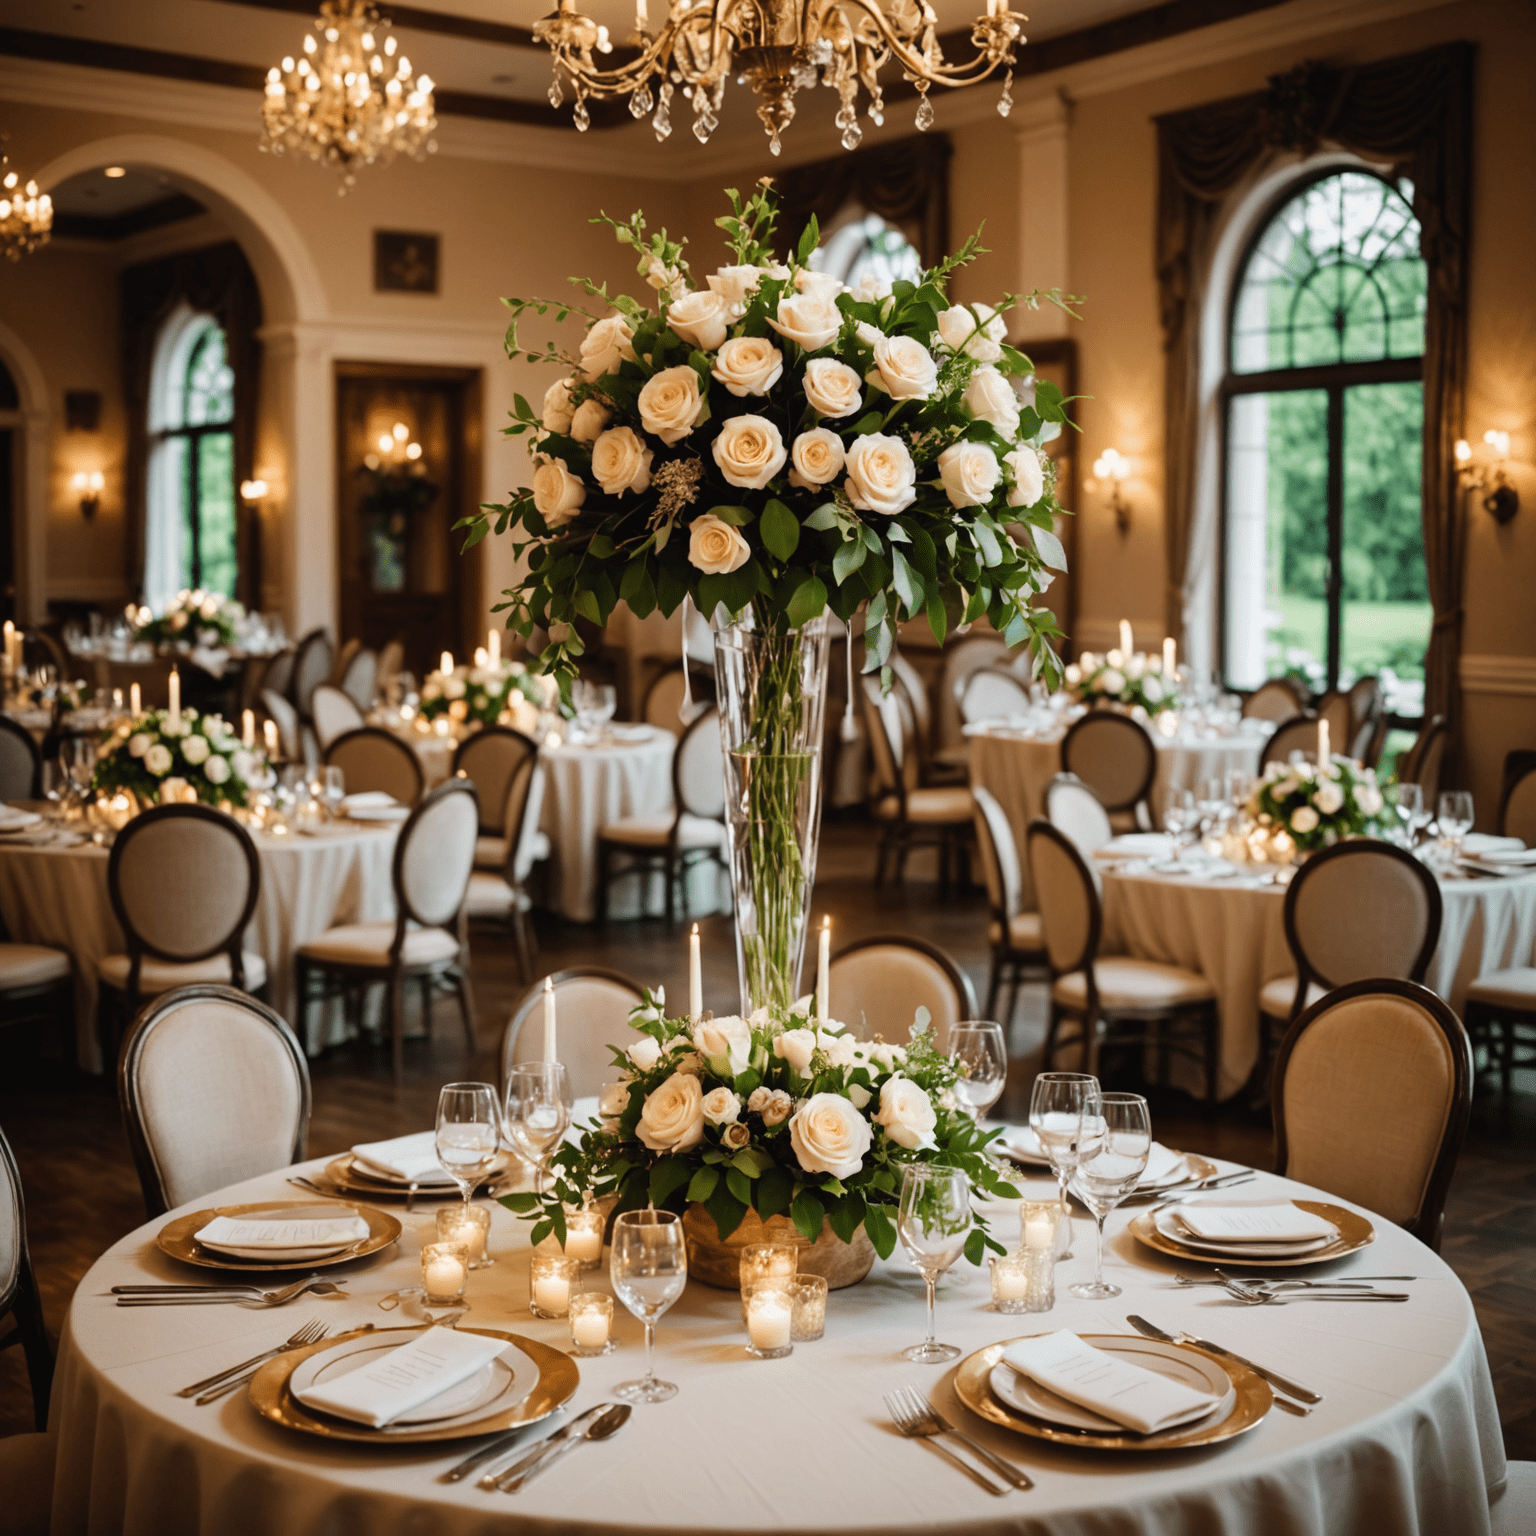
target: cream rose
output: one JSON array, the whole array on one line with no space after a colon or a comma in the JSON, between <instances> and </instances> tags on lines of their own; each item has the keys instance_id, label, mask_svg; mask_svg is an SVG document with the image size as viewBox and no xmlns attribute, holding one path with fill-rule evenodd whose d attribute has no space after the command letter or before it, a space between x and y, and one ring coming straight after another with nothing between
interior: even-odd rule
<instances>
[{"instance_id":1,"label":"cream rose","mask_svg":"<svg viewBox=\"0 0 1536 1536\"><path fill-rule=\"evenodd\" d=\"M612 497L628 492L643 493L649 486L653 452L630 427L624 426L605 431L597 438L592 451L592 473L604 492Z\"/></svg>"},{"instance_id":2,"label":"cream rose","mask_svg":"<svg viewBox=\"0 0 1536 1536\"><path fill-rule=\"evenodd\" d=\"M1318 810L1326 815L1336 814L1344 805L1344 792L1340 785L1330 780L1320 784L1313 797L1313 801Z\"/></svg>"},{"instance_id":3,"label":"cream rose","mask_svg":"<svg viewBox=\"0 0 1536 1536\"><path fill-rule=\"evenodd\" d=\"M749 294L758 286L765 274L762 268L752 265L731 265L719 269L706 279L710 290L724 300L733 316L739 317L745 309Z\"/></svg>"},{"instance_id":4,"label":"cream rose","mask_svg":"<svg viewBox=\"0 0 1536 1536\"><path fill-rule=\"evenodd\" d=\"M725 298L710 289L685 295L670 305L667 312L668 324L682 339L696 347L709 351L719 347L726 337L731 308Z\"/></svg>"},{"instance_id":5,"label":"cream rose","mask_svg":"<svg viewBox=\"0 0 1536 1536\"><path fill-rule=\"evenodd\" d=\"M870 1056L886 1071L892 1071L897 1066L906 1063L907 1055L905 1048L899 1045L891 1044L878 1040L870 1048Z\"/></svg>"},{"instance_id":6,"label":"cream rose","mask_svg":"<svg viewBox=\"0 0 1536 1536\"><path fill-rule=\"evenodd\" d=\"M610 1119L621 1116L628 1103L629 1085L623 1081L604 1084L599 1094L598 1107L599 1114Z\"/></svg>"},{"instance_id":7,"label":"cream rose","mask_svg":"<svg viewBox=\"0 0 1536 1536\"><path fill-rule=\"evenodd\" d=\"M730 1089L721 1085L711 1091L702 1098L702 1112L708 1123L718 1126L731 1124L737 1121L741 1107L741 1099Z\"/></svg>"},{"instance_id":8,"label":"cream rose","mask_svg":"<svg viewBox=\"0 0 1536 1536\"><path fill-rule=\"evenodd\" d=\"M892 291L892 282L888 279L882 279L872 271L866 270L862 275L857 286L850 290L858 302L873 303L889 297Z\"/></svg>"},{"instance_id":9,"label":"cream rose","mask_svg":"<svg viewBox=\"0 0 1536 1536\"><path fill-rule=\"evenodd\" d=\"M659 371L650 378L640 391L637 402L643 428L671 446L690 434L701 412L702 400L698 375L691 366L679 365Z\"/></svg>"},{"instance_id":10,"label":"cream rose","mask_svg":"<svg viewBox=\"0 0 1536 1536\"><path fill-rule=\"evenodd\" d=\"M637 1136L651 1151L664 1152L684 1151L703 1140L704 1115L702 1087L697 1077L675 1072L660 1084L645 1100L637 1126Z\"/></svg>"},{"instance_id":11,"label":"cream rose","mask_svg":"<svg viewBox=\"0 0 1536 1536\"><path fill-rule=\"evenodd\" d=\"M847 1178L858 1172L873 1140L869 1125L848 1099L836 1094L815 1094L803 1103L790 1122L791 1144L801 1168L810 1173L827 1173L836 1178Z\"/></svg>"},{"instance_id":12,"label":"cream rose","mask_svg":"<svg viewBox=\"0 0 1536 1536\"><path fill-rule=\"evenodd\" d=\"M773 1091L764 1086L759 1086L753 1090L748 1098L746 1107L750 1113L761 1114L765 1111L773 1097Z\"/></svg>"},{"instance_id":13,"label":"cream rose","mask_svg":"<svg viewBox=\"0 0 1536 1536\"><path fill-rule=\"evenodd\" d=\"M726 1058L732 1076L746 1070L750 1060L752 1047L751 1026L739 1016L723 1016L710 1019L702 1019L693 1026L692 1033L695 1045L700 1053L707 1058Z\"/></svg>"},{"instance_id":14,"label":"cream rose","mask_svg":"<svg viewBox=\"0 0 1536 1536\"><path fill-rule=\"evenodd\" d=\"M661 1046L651 1035L642 1035L626 1052L629 1060L641 1071L648 1071L655 1067L661 1056Z\"/></svg>"},{"instance_id":15,"label":"cream rose","mask_svg":"<svg viewBox=\"0 0 1536 1536\"><path fill-rule=\"evenodd\" d=\"M956 508L983 505L990 500L1001 477L1001 467L992 449L985 444L961 440L939 454L938 465L941 481L951 503Z\"/></svg>"},{"instance_id":16,"label":"cream rose","mask_svg":"<svg viewBox=\"0 0 1536 1536\"><path fill-rule=\"evenodd\" d=\"M572 422L574 409L571 398L571 379L560 379L549 386L543 399L541 421L546 431L563 434L569 432Z\"/></svg>"},{"instance_id":17,"label":"cream rose","mask_svg":"<svg viewBox=\"0 0 1536 1536\"><path fill-rule=\"evenodd\" d=\"M735 1150L745 1148L751 1141L751 1132L746 1125L739 1123L733 1123L725 1128L722 1139L724 1145Z\"/></svg>"},{"instance_id":18,"label":"cream rose","mask_svg":"<svg viewBox=\"0 0 1536 1536\"><path fill-rule=\"evenodd\" d=\"M204 762L208 757L211 749L210 744L204 736L194 734L189 736L183 745L182 750L183 755L189 764L196 766Z\"/></svg>"},{"instance_id":19,"label":"cream rose","mask_svg":"<svg viewBox=\"0 0 1536 1536\"><path fill-rule=\"evenodd\" d=\"M171 751L161 743L155 743L145 752L143 760L145 768L152 774L158 777L167 773L172 765L173 759Z\"/></svg>"},{"instance_id":20,"label":"cream rose","mask_svg":"<svg viewBox=\"0 0 1536 1536\"><path fill-rule=\"evenodd\" d=\"M790 1117L794 1107L794 1102L791 1096L783 1090L773 1090L760 1113L766 1126L774 1126L782 1123Z\"/></svg>"},{"instance_id":21,"label":"cream rose","mask_svg":"<svg viewBox=\"0 0 1536 1536\"><path fill-rule=\"evenodd\" d=\"M622 361L635 359L635 354L631 345L633 332L626 320L619 314L596 321L583 339L580 349L581 362L587 381L594 381L607 374L617 372Z\"/></svg>"},{"instance_id":22,"label":"cream rose","mask_svg":"<svg viewBox=\"0 0 1536 1536\"><path fill-rule=\"evenodd\" d=\"M809 351L813 352L827 346L836 339L842 327L843 315L831 298L814 292L789 294L779 300L776 317L770 318L769 324L782 335Z\"/></svg>"},{"instance_id":23,"label":"cream rose","mask_svg":"<svg viewBox=\"0 0 1536 1536\"><path fill-rule=\"evenodd\" d=\"M1012 478L1007 497L1008 505L1027 508L1035 505L1041 498L1044 492L1043 458L1038 449L1025 444L1006 455L1003 461Z\"/></svg>"},{"instance_id":24,"label":"cream rose","mask_svg":"<svg viewBox=\"0 0 1536 1536\"><path fill-rule=\"evenodd\" d=\"M1318 812L1309 805L1303 805L1293 812L1290 819L1292 831L1301 834L1311 833L1319 825L1320 819Z\"/></svg>"},{"instance_id":25,"label":"cream rose","mask_svg":"<svg viewBox=\"0 0 1536 1536\"><path fill-rule=\"evenodd\" d=\"M694 521L690 529L689 559L694 566L707 574L728 574L740 568L750 557L750 547L738 530L711 513L706 513Z\"/></svg>"},{"instance_id":26,"label":"cream rose","mask_svg":"<svg viewBox=\"0 0 1536 1536\"><path fill-rule=\"evenodd\" d=\"M938 333L943 344L954 352L964 351L968 355L984 363L996 362L1003 355L1000 343L1006 334L1005 320L990 306L979 304L974 306L955 305L938 315Z\"/></svg>"},{"instance_id":27,"label":"cream rose","mask_svg":"<svg viewBox=\"0 0 1536 1536\"><path fill-rule=\"evenodd\" d=\"M588 443L594 442L602 432L611 418L611 412L597 399L590 399L583 402L574 412L569 433L577 442Z\"/></svg>"},{"instance_id":28,"label":"cream rose","mask_svg":"<svg viewBox=\"0 0 1536 1536\"><path fill-rule=\"evenodd\" d=\"M974 370L962 397L962 403L975 419L988 421L1003 437L1011 439L1017 435L1020 423L1020 401L1006 378L994 368L986 366Z\"/></svg>"},{"instance_id":29,"label":"cream rose","mask_svg":"<svg viewBox=\"0 0 1536 1536\"><path fill-rule=\"evenodd\" d=\"M847 478L844 485L854 508L889 516L902 511L916 500L916 471L906 444L895 435L867 434L857 438L846 450Z\"/></svg>"},{"instance_id":30,"label":"cream rose","mask_svg":"<svg viewBox=\"0 0 1536 1536\"><path fill-rule=\"evenodd\" d=\"M834 301L845 289L843 282L834 274L803 266L794 276L794 286L801 293L813 295L828 301Z\"/></svg>"},{"instance_id":31,"label":"cream rose","mask_svg":"<svg viewBox=\"0 0 1536 1536\"><path fill-rule=\"evenodd\" d=\"M151 738L145 733L135 733L128 740L127 749L131 757L143 758L152 745Z\"/></svg>"},{"instance_id":32,"label":"cream rose","mask_svg":"<svg viewBox=\"0 0 1536 1536\"><path fill-rule=\"evenodd\" d=\"M773 1041L774 1054L785 1061L800 1076L807 1076L813 1054L818 1046L816 1031L806 1028L782 1031Z\"/></svg>"},{"instance_id":33,"label":"cream rose","mask_svg":"<svg viewBox=\"0 0 1536 1536\"><path fill-rule=\"evenodd\" d=\"M914 338L903 336L888 337L877 333L873 346L873 368L866 378L868 383L883 389L893 400L928 399L937 385L937 365L928 349Z\"/></svg>"},{"instance_id":34,"label":"cream rose","mask_svg":"<svg viewBox=\"0 0 1536 1536\"><path fill-rule=\"evenodd\" d=\"M858 410L862 402L861 381L855 370L833 358L814 358L807 363L804 372L804 385L807 401L818 415L831 418L843 418Z\"/></svg>"},{"instance_id":35,"label":"cream rose","mask_svg":"<svg viewBox=\"0 0 1536 1536\"><path fill-rule=\"evenodd\" d=\"M742 336L726 341L720 346L712 372L713 377L738 397L767 394L783 373L783 353L766 338Z\"/></svg>"},{"instance_id":36,"label":"cream rose","mask_svg":"<svg viewBox=\"0 0 1536 1536\"><path fill-rule=\"evenodd\" d=\"M778 427L766 418L752 414L745 414L725 420L712 445L714 458L728 484L748 489L761 489L784 467L788 457Z\"/></svg>"},{"instance_id":37,"label":"cream rose","mask_svg":"<svg viewBox=\"0 0 1536 1536\"><path fill-rule=\"evenodd\" d=\"M536 469L533 476L532 489L535 506L549 527L559 527L574 519L585 498L586 486L561 459L549 459Z\"/></svg>"},{"instance_id":38,"label":"cream rose","mask_svg":"<svg viewBox=\"0 0 1536 1536\"><path fill-rule=\"evenodd\" d=\"M227 758L218 754L208 756L204 765L204 775L212 785L221 785L229 780L231 772L230 765Z\"/></svg>"},{"instance_id":39,"label":"cream rose","mask_svg":"<svg viewBox=\"0 0 1536 1536\"><path fill-rule=\"evenodd\" d=\"M884 1127L888 1137L899 1145L912 1150L932 1148L936 1145L933 1134L936 1126L936 1113L928 1094L917 1084L906 1078L892 1077L883 1084L880 1094L880 1107L872 1119Z\"/></svg>"},{"instance_id":40,"label":"cream rose","mask_svg":"<svg viewBox=\"0 0 1536 1536\"><path fill-rule=\"evenodd\" d=\"M843 1034L833 1034L825 1032L818 1032L817 1041L819 1048L825 1052L831 1066L836 1067L849 1067L854 1065L857 1059L857 1042L853 1037Z\"/></svg>"},{"instance_id":41,"label":"cream rose","mask_svg":"<svg viewBox=\"0 0 1536 1536\"><path fill-rule=\"evenodd\" d=\"M789 476L790 484L806 489L829 484L842 472L845 464L845 454L842 442L836 433L824 428L816 428L800 434L793 443L791 453L792 468Z\"/></svg>"}]
</instances>

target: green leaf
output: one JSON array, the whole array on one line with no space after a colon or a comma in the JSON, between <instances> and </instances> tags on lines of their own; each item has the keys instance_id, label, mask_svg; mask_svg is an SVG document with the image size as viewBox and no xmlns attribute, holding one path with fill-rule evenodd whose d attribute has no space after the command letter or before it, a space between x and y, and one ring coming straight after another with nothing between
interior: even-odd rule
<instances>
[{"instance_id":1,"label":"green leaf","mask_svg":"<svg viewBox=\"0 0 1536 1536\"><path fill-rule=\"evenodd\" d=\"M499 1203L509 1210L519 1214L531 1211L539 1205L539 1198L536 1194L529 1192L522 1192L499 1197Z\"/></svg>"},{"instance_id":2,"label":"green leaf","mask_svg":"<svg viewBox=\"0 0 1536 1536\"><path fill-rule=\"evenodd\" d=\"M722 521L737 527L744 526L753 520L753 513L748 507L736 505L719 505L709 510Z\"/></svg>"},{"instance_id":3,"label":"green leaf","mask_svg":"<svg viewBox=\"0 0 1536 1536\"><path fill-rule=\"evenodd\" d=\"M646 561L641 560L627 565L620 586L620 597L637 617L645 618L656 607L656 594Z\"/></svg>"},{"instance_id":4,"label":"green leaf","mask_svg":"<svg viewBox=\"0 0 1536 1536\"><path fill-rule=\"evenodd\" d=\"M819 1237L825 1215L825 1209L819 1196L813 1190L803 1189L794 1199L791 1208L791 1216L795 1226L813 1244Z\"/></svg>"},{"instance_id":5,"label":"green leaf","mask_svg":"<svg viewBox=\"0 0 1536 1536\"><path fill-rule=\"evenodd\" d=\"M797 253L798 263L803 266L808 262L819 241L819 224L814 212L800 237Z\"/></svg>"},{"instance_id":6,"label":"green leaf","mask_svg":"<svg viewBox=\"0 0 1536 1536\"><path fill-rule=\"evenodd\" d=\"M736 1230L747 1212L748 1206L731 1194L725 1184L720 1184L704 1204L715 1220L720 1238L724 1241Z\"/></svg>"},{"instance_id":7,"label":"green leaf","mask_svg":"<svg viewBox=\"0 0 1536 1536\"><path fill-rule=\"evenodd\" d=\"M864 564L868 551L861 538L843 543L835 553L833 563L834 578L840 587L851 574Z\"/></svg>"},{"instance_id":8,"label":"green leaf","mask_svg":"<svg viewBox=\"0 0 1536 1536\"><path fill-rule=\"evenodd\" d=\"M979 1227L973 1227L967 1237L964 1250L965 1256L972 1265L980 1266L984 1256L986 1245L985 1232Z\"/></svg>"},{"instance_id":9,"label":"green leaf","mask_svg":"<svg viewBox=\"0 0 1536 1536\"><path fill-rule=\"evenodd\" d=\"M1053 570L1064 572L1068 570L1067 557L1061 541L1053 531L1036 526L1030 529L1036 550L1043 564Z\"/></svg>"},{"instance_id":10,"label":"green leaf","mask_svg":"<svg viewBox=\"0 0 1536 1536\"><path fill-rule=\"evenodd\" d=\"M851 1243L858 1226L864 1220L865 1204L863 1196L855 1193L837 1202L828 1213L828 1219L833 1230L844 1243Z\"/></svg>"},{"instance_id":11,"label":"green leaf","mask_svg":"<svg viewBox=\"0 0 1536 1536\"><path fill-rule=\"evenodd\" d=\"M811 576L797 588L786 609L786 617L791 627L798 628L824 613L827 603L826 587L818 577Z\"/></svg>"},{"instance_id":12,"label":"green leaf","mask_svg":"<svg viewBox=\"0 0 1536 1536\"><path fill-rule=\"evenodd\" d=\"M800 525L793 513L785 504L776 499L770 499L764 508L760 522L760 531L764 544L770 552L783 562L792 557L798 545L800 537Z\"/></svg>"},{"instance_id":13,"label":"green leaf","mask_svg":"<svg viewBox=\"0 0 1536 1536\"><path fill-rule=\"evenodd\" d=\"M595 592L588 588L576 589L573 600L576 611L579 615L588 619L595 624L602 624L602 617Z\"/></svg>"},{"instance_id":14,"label":"green leaf","mask_svg":"<svg viewBox=\"0 0 1536 1536\"><path fill-rule=\"evenodd\" d=\"M881 411L871 411L862 416L852 429L855 436L862 436L877 432L885 420L884 415Z\"/></svg>"},{"instance_id":15,"label":"green leaf","mask_svg":"<svg viewBox=\"0 0 1536 1536\"><path fill-rule=\"evenodd\" d=\"M802 523L805 528L821 531L829 531L837 526L837 509L835 503L824 503L813 511Z\"/></svg>"},{"instance_id":16,"label":"green leaf","mask_svg":"<svg viewBox=\"0 0 1536 1536\"><path fill-rule=\"evenodd\" d=\"M991 527L978 516L972 525L972 530L978 545L982 551L985 563L989 567L998 566L1002 561L1002 551L996 534Z\"/></svg>"},{"instance_id":17,"label":"green leaf","mask_svg":"<svg viewBox=\"0 0 1536 1536\"><path fill-rule=\"evenodd\" d=\"M785 1170L775 1166L766 1169L756 1184L756 1207L761 1217L765 1220L788 1209L793 1195L793 1180Z\"/></svg>"},{"instance_id":18,"label":"green leaf","mask_svg":"<svg viewBox=\"0 0 1536 1536\"><path fill-rule=\"evenodd\" d=\"M686 1198L690 1203L707 1201L719 1182L719 1168L714 1166L705 1166L696 1172L689 1184Z\"/></svg>"},{"instance_id":19,"label":"green leaf","mask_svg":"<svg viewBox=\"0 0 1536 1536\"><path fill-rule=\"evenodd\" d=\"M760 1149L747 1147L742 1149L731 1159L733 1166L739 1169L750 1179L756 1179L773 1164L768 1154Z\"/></svg>"},{"instance_id":20,"label":"green leaf","mask_svg":"<svg viewBox=\"0 0 1536 1536\"><path fill-rule=\"evenodd\" d=\"M945 605L941 594L936 587L928 592L927 607L927 614L931 630L937 643L942 647L944 643L947 630L947 615Z\"/></svg>"},{"instance_id":21,"label":"green leaf","mask_svg":"<svg viewBox=\"0 0 1536 1536\"><path fill-rule=\"evenodd\" d=\"M864 1218L865 1230L881 1259L888 1259L895 1249L897 1238L896 1228L885 1207L868 1203Z\"/></svg>"},{"instance_id":22,"label":"green leaf","mask_svg":"<svg viewBox=\"0 0 1536 1536\"><path fill-rule=\"evenodd\" d=\"M909 616L917 614L923 607L924 590L921 578L916 576L901 551L893 546L890 552L892 557L894 585Z\"/></svg>"},{"instance_id":23,"label":"green leaf","mask_svg":"<svg viewBox=\"0 0 1536 1536\"><path fill-rule=\"evenodd\" d=\"M657 1207L663 1206L671 1195L690 1181L693 1171L685 1159L669 1155L659 1160L651 1169L648 1191L650 1202Z\"/></svg>"},{"instance_id":24,"label":"green leaf","mask_svg":"<svg viewBox=\"0 0 1536 1536\"><path fill-rule=\"evenodd\" d=\"M752 1186L750 1181L740 1169L733 1166L726 1170L726 1182L731 1194L745 1205L750 1205L752 1200Z\"/></svg>"}]
</instances>

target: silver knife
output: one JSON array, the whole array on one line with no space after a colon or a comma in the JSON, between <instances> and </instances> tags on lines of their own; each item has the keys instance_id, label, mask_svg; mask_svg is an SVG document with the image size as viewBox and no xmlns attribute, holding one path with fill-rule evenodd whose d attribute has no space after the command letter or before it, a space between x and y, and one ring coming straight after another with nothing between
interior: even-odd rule
<instances>
[{"instance_id":1,"label":"silver knife","mask_svg":"<svg viewBox=\"0 0 1536 1536\"><path fill-rule=\"evenodd\" d=\"M594 1406L573 1419L561 1429L541 1441L526 1457L504 1470L498 1470L481 1478L478 1485L483 1488L490 1488L513 1476L526 1472L558 1445L574 1435L578 1437L588 1423L614 1405L604 1402Z\"/></svg>"},{"instance_id":2,"label":"silver knife","mask_svg":"<svg viewBox=\"0 0 1536 1536\"><path fill-rule=\"evenodd\" d=\"M1251 1360L1212 1342L1183 1332L1171 1334L1160 1329L1146 1320L1131 1314L1127 1319L1133 1327L1146 1336L1163 1342L1189 1344L1234 1361L1251 1370L1282 1391L1303 1401L1314 1405L1323 1401L1323 1396Z\"/></svg>"},{"instance_id":3,"label":"silver knife","mask_svg":"<svg viewBox=\"0 0 1536 1536\"><path fill-rule=\"evenodd\" d=\"M438 1481L445 1483L457 1482L488 1461L497 1459L514 1448L518 1440L529 1426L525 1424L495 1438L440 1476Z\"/></svg>"}]
</instances>

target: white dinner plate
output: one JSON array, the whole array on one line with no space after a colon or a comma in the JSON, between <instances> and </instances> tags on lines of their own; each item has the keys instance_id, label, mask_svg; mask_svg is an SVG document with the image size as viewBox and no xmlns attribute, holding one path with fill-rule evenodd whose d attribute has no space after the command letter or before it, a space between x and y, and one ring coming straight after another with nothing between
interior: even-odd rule
<instances>
[{"instance_id":1,"label":"white dinner plate","mask_svg":"<svg viewBox=\"0 0 1536 1536\"><path fill-rule=\"evenodd\" d=\"M1282 1258L1304 1255L1338 1242L1337 1228L1333 1235L1293 1242L1249 1243L1214 1242L1198 1237L1185 1227L1174 1207L1150 1214L1157 1231L1167 1238L1187 1248L1201 1253L1232 1258Z\"/></svg>"},{"instance_id":2,"label":"white dinner plate","mask_svg":"<svg viewBox=\"0 0 1536 1536\"><path fill-rule=\"evenodd\" d=\"M1170 854L1172 846L1170 838L1166 834L1137 832L1122 834L1115 837L1094 852L1094 857L1108 860L1128 858L1161 858Z\"/></svg>"},{"instance_id":3,"label":"white dinner plate","mask_svg":"<svg viewBox=\"0 0 1536 1536\"><path fill-rule=\"evenodd\" d=\"M1026 1125L1006 1128L996 1144L1016 1161L1049 1170L1049 1163L1032 1128ZM1184 1182L1195 1175L1186 1154L1172 1153L1178 1161L1159 1178L1150 1181L1141 1180L1136 1187L1142 1191L1160 1190ZM1161 1148L1166 1153L1172 1149Z\"/></svg>"}]
</instances>

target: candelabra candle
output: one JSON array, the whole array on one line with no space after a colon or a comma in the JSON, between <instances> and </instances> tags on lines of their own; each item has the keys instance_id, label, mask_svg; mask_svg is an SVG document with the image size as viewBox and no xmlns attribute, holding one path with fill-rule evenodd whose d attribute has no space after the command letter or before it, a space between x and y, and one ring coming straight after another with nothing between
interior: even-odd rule
<instances>
[{"instance_id":1,"label":"candelabra candle","mask_svg":"<svg viewBox=\"0 0 1536 1536\"><path fill-rule=\"evenodd\" d=\"M130 699L130 713L136 719L142 712L142 705L141 686L137 681L130 685L129 695Z\"/></svg>"},{"instance_id":2,"label":"candelabra candle","mask_svg":"<svg viewBox=\"0 0 1536 1536\"><path fill-rule=\"evenodd\" d=\"M758 1358L769 1359L785 1357L793 1351L792 1332L793 1302L789 1294L777 1281L757 1281L742 1288L748 1337L747 1352Z\"/></svg>"},{"instance_id":3,"label":"candelabra candle","mask_svg":"<svg viewBox=\"0 0 1536 1536\"><path fill-rule=\"evenodd\" d=\"M472 1205L455 1204L439 1210L436 1217L437 1236L440 1240L464 1243L468 1252L468 1268L477 1269L491 1266L496 1262L487 1252L491 1214L488 1208Z\"/></svg>"},{"instance_id":4,"label":"candelabra candle","mask_svg":"<svg viewBox=\"0 0 1536 1536\"><path fill-rule=\"evenodd\" d=\"M424 1244L421 1256L423 1282L428 1304L441 1305L459 1300L462 1296L469 1266L468 1245L459 1241L440 1241Z\"/></svg>"},{"instance_id":5,"label":"candelabra candle","mask_svg":"<svg viewBox=\"0 0 1536 1536\"><path fill-rule=\"evenodd\" d=\"M581 1293L571 1297L569 1304L569 1321L574 1354L584 1357L603 1355L613 1352L618 1346L611 1337L614 1303L613 1297L603 1293Z\"/></svg>"},{"instance_id":6,"label":"candelabra candle","mask_svg":"<svg viewBox=\"0 0 1536 1536\"><path fill-rule=\"evenodd\" d=\"M794 1342L805 1342L819 1340L824 1336L829 1282L822 1275L796 1274L789 1282L788 1291L792 1306L792 1326L791 1337Z\"/></svg>"},{"instance_id":7,"label":"candelabra candle","mask_svg":"<svg viewBox=\"0 0 1536 1536\"><path fill-rule=\"evenodd\" d=\"M567 1316L573 1291L579 1276L579 1266L575 1260L564 1256L535 1252L532 1256L530 1267L530 1312L536 1317L554 1319Z\"/></svg>"},{"instance_id":8,"label":"candelabra candle","mask_svg":"<svg viewBox=\"0 0 1536 1536\"><path fill-rule=\"evenodd\" d=\"M255 719L254 712L248 708L242 711L242 745L245 750L249 751L253 749L255 744Z\"/></svg>"}]
</instances>

